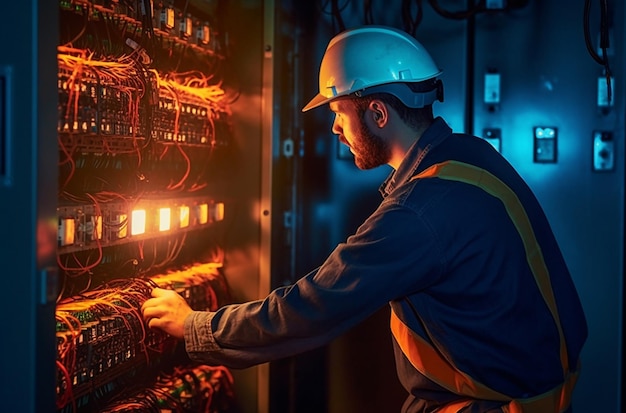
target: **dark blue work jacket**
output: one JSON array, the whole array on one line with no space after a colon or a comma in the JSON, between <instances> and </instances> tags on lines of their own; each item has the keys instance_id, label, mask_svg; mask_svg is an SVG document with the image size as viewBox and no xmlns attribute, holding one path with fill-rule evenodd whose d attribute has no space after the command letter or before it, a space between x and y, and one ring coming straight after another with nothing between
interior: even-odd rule
<instances>
[{"instance_id":1,"label":"dark blue work jacket","mask_svg":"<svg viewBox=\"0 0 626 413\"><path fill-rule=\"evenodd\" d=\"M542 208L529 188L508 162L488 143L479 138L453 133L443 119L437 118L381 187L384 199L377 209L346 242L338 245L321 267L301 279L293 285L275 290L265 299L221 308L215 313L194 312L185 322L186 350L193 360L241 368L295 354L327 343L389 303L393 304L408 327L429 342L437 341L442 353L459 369L492 389L516 398L538 395L558 385L564 379L559 356L559 338L555 323L533 278L519 234L500 201L480 188L461 182L439 179L409 179L434 164L452 160L477 166L496 176L516 193L531 223L548 269L571 365L576 367L587 332L585 317L571 277ZM395 352L398 377L410 395L403 408L404 413L431 412L440 406L458 398L417 371L396 345ZM472 411L499 411L500 402L485 401L473 404Z\"/></svg>"}]
</instances>

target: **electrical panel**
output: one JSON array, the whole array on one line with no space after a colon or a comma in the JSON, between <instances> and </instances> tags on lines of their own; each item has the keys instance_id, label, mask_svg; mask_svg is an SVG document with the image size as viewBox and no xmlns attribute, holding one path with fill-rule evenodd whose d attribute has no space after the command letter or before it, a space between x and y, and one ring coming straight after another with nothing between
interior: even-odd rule
<instances>
[{"instance_id":1,"label":"electrical panel","mask_svg":"<svg viewBox=\"0 0 626 413\"><path fill-rule=\"evenodd\" d=\"M534 146L534 162L541 163L557 163L557 144L558 128L550 126L537 126L533 128Z\"/></svg>"},{"instance_id":2,"label":"electrical panel","mask_svg":"<svg viewBox=\"0 0 626 413\"><path fill-rule=\"evenodd\" d=\"M222 225L229 210L228 186L232 186L231 102L238 97L223 84L224 38L214 24L216 17L210 6L200 7L197 2L161 2L138 0L60 0L60 43L58 47L58 122L59 172L57 257L60 279L56 310L57 358L57 408L59 412L199 411L226 412L234 408L232 374L222 366L191 365L181 343L161 332L147 329L139 310L154 286L178 291L195 310L214 310L231 300L223 269Z\"/></svg>"},{"instance_id":3,"label":"electrical panel","mask_svg":"<svg viewBox=\"0 0 626 413\"><path fill-rule=\"evenodd\" d=\"M613 133L609 131L599 131L597 130L593 132L593 171L613 171L615 168L615 151Z\"/></svg>"}]
</instances>

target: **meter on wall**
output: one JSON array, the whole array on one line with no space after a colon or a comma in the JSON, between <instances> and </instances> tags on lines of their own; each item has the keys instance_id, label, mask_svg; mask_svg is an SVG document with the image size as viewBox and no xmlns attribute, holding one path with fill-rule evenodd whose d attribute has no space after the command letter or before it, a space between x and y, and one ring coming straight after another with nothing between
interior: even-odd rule
<instances>
[{"instance_id":1,"label":"meter on wall","mask_svg":"<svg viewBox=\"0 0 626 413\"><path fill-rule=\"evenodd\" d=\"M615 163L614 141L612 132L608 131L593 131L593 171L611 171L614 169Z\"/></svg>"}]
</instances>

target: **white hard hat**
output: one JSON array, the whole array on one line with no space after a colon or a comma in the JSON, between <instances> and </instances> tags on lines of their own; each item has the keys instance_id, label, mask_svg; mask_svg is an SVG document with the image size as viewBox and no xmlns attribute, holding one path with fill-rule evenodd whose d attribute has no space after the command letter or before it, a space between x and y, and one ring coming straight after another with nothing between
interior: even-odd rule
<instances>
[{"instance_id":1,"label":"white hard hat","mask_svg":"<svg viewBox=\"0 0 626 413\"><path fill-rule=\"evenodd\" d=\"M329 42L321 63L319 75L319 93L302 110L303 112L322 105L336 98L358 92L362 95L377 92L387 92L395 95L409 107L422 107L432 103L437 99L441 100L441 83L436 90L415 93L404 83L417 83L434 79L442 73L436 65L430 55L420 43L407 33L391 27L370 25L348 30L337 35Z\"/></svg>"}]
</instances>

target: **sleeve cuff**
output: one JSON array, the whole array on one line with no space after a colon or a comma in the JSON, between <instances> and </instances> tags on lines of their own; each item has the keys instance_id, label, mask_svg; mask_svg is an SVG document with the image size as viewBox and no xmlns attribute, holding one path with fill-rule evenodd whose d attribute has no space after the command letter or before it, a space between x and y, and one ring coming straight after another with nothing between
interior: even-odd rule
<instances>
[{"instance_id":1,"label":"sleeve cuff","mask_svg":"<svg viewBox=\"0 0 626 413\"><path fill-rule=\"evenodd\" d=\"M184 337L186 350L189 354L201 352L219 351L220 347L216 342L213 336L211 325L211 321L216 313L203 311L194 311L184 320Z\"/></svg>"}]
</instances>

